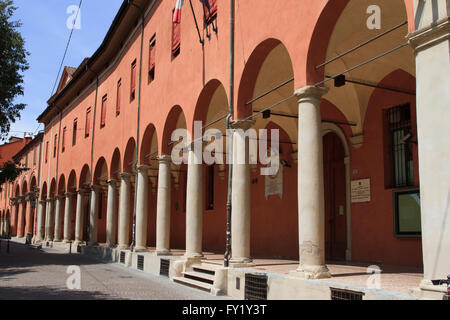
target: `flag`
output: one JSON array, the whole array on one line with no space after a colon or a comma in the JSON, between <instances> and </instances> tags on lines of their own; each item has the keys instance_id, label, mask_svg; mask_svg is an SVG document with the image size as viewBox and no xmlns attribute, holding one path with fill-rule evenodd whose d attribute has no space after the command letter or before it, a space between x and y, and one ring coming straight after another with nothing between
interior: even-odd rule
<instances>
[{"instance_id":1,"label":"flag","mask_svg":"<svg viewBox=\"0 0 450 320\"><path fill-rule=\"evenodd\" d=\"M200 0L200 1L203 5L204 6L209 10L211 9L210 3L209 0Z\"/></svg>"},{"instance_id":2,"label":"flag","mask_svg":"<svg viewBox=\"0 0 450 320\"><path fill-rule=\"evenodd\" d=\"M177 0L176 5L173 16L173 23L178 24L182 23L181 22L181 10L184 3L184 0Z\"/></svg>"}]
</instances>

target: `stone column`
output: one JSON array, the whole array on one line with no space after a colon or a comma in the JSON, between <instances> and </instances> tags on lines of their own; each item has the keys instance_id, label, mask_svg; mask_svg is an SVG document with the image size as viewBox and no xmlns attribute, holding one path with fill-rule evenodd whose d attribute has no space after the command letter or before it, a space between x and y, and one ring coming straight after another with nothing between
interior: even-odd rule
<instances>
[{"instance_id":1,"label":"stone column","mask_svg":"<svg viewBox=\"0 0 450 320\"><path fill-rule=\"evenodd\" d=\"M85 191L83 189L79 189L77 192L76 214L75 231L75 240L74 245L78 245L83 242L83 235L84 213L84 195Z\"/></svg>"},{"instance_id":2,"label":"stone column","mask_svg":"<svg viewBox=\"0 0 450 320\"><path fill-rule=\"evenodd\" d=\"M107 181L108 186L107 207L107 211L106 234L106 242L109 247L113 247L116 243L117 218L117 207L116 203L117 195L117 180L112 179L112 180Z\"/></svg>"},{"instance_id":3,"label":"stone column","mask_svg":"<svg viewBox=\"0 0 450 320\"><path fill-rule=\"evenodd\" d=\"M39 241L39 242L44 240L45 230L45 220L44 222L45 217L45 213L46 209L45 204L46 206L46 201L41 200L38 204L38 211L37 230L37 241Z\"/></svg>"},{"instance_id":4,"label":"stone column","mask_svg":"<svg viewBox=\"0 0 450 320\"><path fill-rule=\"evenodd\" d=\"M415 2L416 30L407 37L415 53L416 77L416 104L417 120L420 190L423 264L424 268L424 278L421 284L421 288L428 292L435 291L438 286L433 286L431 280L446 279L450 271L450 172L449 168L450 150L449 120L450 82L450 65L449 58L450 36L449 2L444 0ZM441 299L443 290L440 295L437 299Z\"/></svg>"},{"instance_id":5,"label":"stone column","mask_svg":"<svg viewBox=\"0 0 450 320\"><path fill-rule=\"evenodd\" d=\"M3 238L4 234L5 223L5 219L2 215L1 219L0 228L0 236L2 236Z\"/></svg>"},{"instance_id":6,"label":"stone column","mask_svg":"<svg viewBox=\"0 0 450 320\"><path fill-rule=\"evenodd\" d=\"M250 197L250 174L249 151L249 141L245 133L256 122L251 120L243 121L232 121L233 135L233 162L232 185L232 210L231 214L232 246L232 256L230 261L232 264L239 265L251 263L250 244L250 218L251 214Z\"/></svg>"},{"instance_id":7,"label":"stone column","mask_svg":"<svg viewBox=\"0 0 450 320\"><path fill-rule=\"evenodd\" d=\"M55 218L54 237L54 241L57 242L61 242L62 238L62 231L61 227L62 225L61 221L62 217L62 206L63 198L61 195L57 195L55 199L56 199L55 212Z\"/></svg>"},{"instance_id":8,"label":"stone column","mask_svg":"<svg viewBox=\"0 0 450 320\"><path fill-rule=\"evenodd\" d=\"M197 258L203 256L202 251L203 214L203 178L202 149L200 143L200 152L196 153L194 147L194 142L189 147L187 176L186 205L186 252L185 256L188 258Z\"/></svg>"},{"instance_id":9,"label":"stone column","mask_svg":"<svg viewBox=\"0 0 450 320\"><path fill-rule=\"evenodd\" d=\"M54 237L54 231L53 227L54 217L54 200L55 199L51 198L46 200L47 204L46 217L46 241L53 241Z\"/></svg>"},{"instance_id":10,"label":"stone column","mask_svg":"<svg viewBox=\"0 0 450 320\"><path fill-rule=\"evenodd\" d=\"M130 195L131 185L130 180L131 174L127 173L120 173L121 180L120 193L119 213L118 240L118 249L122 250L124 249L128 249L130 244L129 240L130 224Z\"/></svg>"},{"instance_id":11,"label":"stone column","mask_svg":"<svg viewBox=\"0 0 450 320\"><path fill-rule=\"evenodd\" d=\"M72 231L71 213L72 209L72 199L75 194L70 192L66 192L68 193L65 193L65 202L64 223L64 236L63 234L64 239L63 242L68 243L70 242L73 236Z\"/></svg>"},{"instance_id":12,"label":"stone column","mask_svg":"<svg viewBox=\"0 0 450 320\"><path fill-rule=\"evenodd\" d=\"M89 229L89 245L93 246L97 244L98 238L98 218L99 200L99 196L100 186L98 185L93 185L92 187L91 185L90 200L90 215L89 224L90 222Z\"/></svg>"},{"instance_id":13,"label":"stone column","mask_svg":"<svg viewBox=\"0 0 450 320\"><path fill-rule=\"evenodd\" d=\"M157 208L156 244L156 255L170 255L170 225L171 205L170 201L171 195L171 184L170 163L171 159L170 156L164 155L158 157L159 164L158 183Z\"/></svg>"},{"instance_id":14,"label":"stone column","mask_svg":"<svg viewBox=\"0 0 450 320\"><path fill-rule=\"evenodd\" d=\"M150 167L146 165L141 165L137 167L138 175L137 187L136 214L136 246L135 251L147 251L147 233L148 211L148 170Z\"/></svg>"},{"instance_id":15,"label":"stone column","mask_svg":"<svg viewBox=\"0 0 450 320\"><path fill-rule=\"evenodd\" d=\"M299 230L299 266L294 275L306 278L317 279L330 277L330 273L325 263L325 227L324 196L323 159L323 148L322 127L320 109L321 97L328 92L328 88L321 88L313 86L308 86L295 91L298 101L299 110L298 151L298 208Z\"/></svg>"}]
</instances>

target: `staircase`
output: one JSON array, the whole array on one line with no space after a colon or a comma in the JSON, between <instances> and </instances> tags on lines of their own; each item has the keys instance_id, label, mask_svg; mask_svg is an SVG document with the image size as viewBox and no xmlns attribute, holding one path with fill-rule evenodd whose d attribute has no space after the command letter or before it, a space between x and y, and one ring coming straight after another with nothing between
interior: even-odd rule
<instances>
[{"instance_id":1,"label":"staircase","mask_svg":"<svg viewBox=\"0 0 450 320\"><path fill-rule=\"evenodd\" d=\"M183 272L183 277L174 277L173 281L187 286L205 291L210 293L213 287L216 269L217 267L211 264L204 263L192 266L192 271Z\"/></svg>"}]
</instances>

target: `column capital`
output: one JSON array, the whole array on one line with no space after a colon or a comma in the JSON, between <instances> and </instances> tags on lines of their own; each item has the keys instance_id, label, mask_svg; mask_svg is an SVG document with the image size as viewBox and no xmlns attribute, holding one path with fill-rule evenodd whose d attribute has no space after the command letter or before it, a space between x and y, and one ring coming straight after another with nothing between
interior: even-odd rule
<instances>
[{"instance_id":1,"label":"column capital","mask_svg":"<svg viewBox=\"0 0 450 320\"><path fill-rule=\"evenodd\" d=\"M446 17L437 21L436 23L424 28L422 28L414 32L410 33L407 37L408 42L415 52L418 52L436 44L446 40L450 39L450 18Z\"/></svg>"},{"instance_id":2,"label":"column capital","mask_svg":"<svg viewBox=\"0 0 450 320\"><path fill-rule=\"evenodd\" d=\"M77 193L75 192L68 192L64 193L64 196L67 197L71 197L75 195Z\"/></svg>"},{"instance_id":3,"label":"column capital","mask_svg":"<svg viewBox=\"0 0 450 320\"><path fill-rule=\"evenodd\" d=\"M55 199L53 198L48 198L44 200L48 203L49 203L53 201Z\"/></svg>"},{"instance_id":4,"label":"column capital","mask_svg":"<svg viewBox=\"0 0 450 320\"><path fill-rule=\"evenodd\" d=\"M136 171L140 173L143 172L148 172L146 171L150 169L150 166L148 165L142 164L144 165L139 165L135 168L138 170Z\"/></svg>"},{"instance_id":5,"label":"column capital","mask_svg":"<svg viewBox=\"0 0 450 320\"><path fill-rule=\"evenodd\" d=\"M44 205L45 205L46 201L47 200L41 200L40 199L39 204Z\"/></svg>"},{"instance_id":6,"label":"column capital","mask_svg":"<svg viewBox=\"0 0 450 320\"><path fill-rule=\"evenodd\" d=\"M117 179L109 179L111 180L107 180L106 183L109 185L113 184L113 185L121 181Z\"/></svg>"},{"instance_id":7,"label":"column capital","mask_svg":"<svg viewBox=\"0 0 450 320\"><path fill-rule=\"evenodd\" d=\"M330 88L324 87L310 86L306 86L296 90L295 93L294 93L298 100L298 102L302 102L306 100L310 100L312 99L319 100L321 99L323 95L327 94Z\"/></svg>"},{"instance_id":8,"label":"column capital","mask_svg":"<svg viewBox=\"0 0 450 320\"><path fill-rule=\"evenodd\" d=\"M80 195L84 195L86 192L86 190L82 188L77 190L76 189L76 193Z\"/></svg>"},{"instance_id":9,"label":"column capital","mask_svg":"<svg viewBox=\"0 0 450 320\"><path fill-rule=\"evenodd\" d=\"M247 130L251 128L256 122L255 120L233 120L230 125L232 129L242 129L246 131Z\"/></svg>"},{"instance_id":10,"label":"column capital","mask_svg":"<svg viewBox=\"0 0 450 320\"><path fill-rule=\"evenodd\" d=\"M124 181L129 182L132 175L132 174L125 172L120 173L119 175L121 179L122 180L126 180Z\"/></svg>"},{"instance_id":11,"label":"column capital","mask_svg":"<svg viewBox=\"0 0 450 320\"><path fill-rule=\"evenodd\" d=\"M101 186L99 185L91 185L90 187L91 191L98 192L100 190Z\"/></svg>"},{"instance_id":12,"label":"column capital","mask_svg":"<svg viewBox=\"0 0 450 320\"><path fill-rule=\"evenodd\" d=\"M167 155L159 155L157 158L158 161L161 162L171 162L171 156Z\"/></svg>"},{"instance_id":13,"label":"column capital","mask_svg":"<svg viewBox=\"0 0 450 320\"><path fill-rule=\"evenodd\" d=\"M58 200L63 200L64 198L64 194L59 194L55 196L55 199Z\"/></svg>"}]
</instances>

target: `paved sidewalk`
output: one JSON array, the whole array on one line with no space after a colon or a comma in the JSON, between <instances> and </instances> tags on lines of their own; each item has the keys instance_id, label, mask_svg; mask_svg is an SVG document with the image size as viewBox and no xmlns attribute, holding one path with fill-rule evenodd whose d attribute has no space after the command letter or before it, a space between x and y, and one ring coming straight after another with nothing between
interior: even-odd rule
<instances>
[{"instance_id":1,"label":"paved sidewalk","mask_svg":"<svg viewBox=\"0 0 450 320\"><path fill-rule=\"evenodd\" d=\"M227 297L215 297L207 293L186 287L172 282L167 278L151 275L115 264L106 264L78 254L67 255L53 249L38 250L21 244L10 242L10 254L6 254L6 241L2 241L0 251L0 300L4 299L75 300L90 300L94 299L107 300L123 299L140 300L208 300L227 299ZM66 285L67 279L72 275L67 273L67 268L72 265L81 267L81 290L69 290Z\"/></svg>"}]
</instances>

